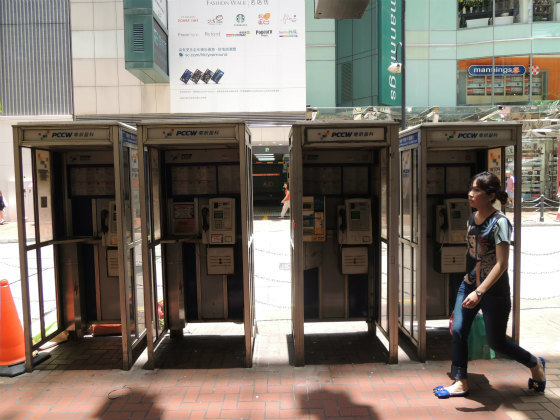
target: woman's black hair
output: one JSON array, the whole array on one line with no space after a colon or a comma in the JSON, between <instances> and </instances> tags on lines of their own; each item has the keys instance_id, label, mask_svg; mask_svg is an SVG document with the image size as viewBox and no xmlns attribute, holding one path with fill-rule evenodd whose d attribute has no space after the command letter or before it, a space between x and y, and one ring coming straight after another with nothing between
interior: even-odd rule
<instances>
[{"instance_id":1,"label":"woman's black hair","mask_svg":"<svg viewBox=\"0 0 560 420\"><path fill-rule=\"evenodd\" d=\"M492 201L494 202L497 198L503 206L508 202L508 196L506 192L502 190L501 183L499 179L495 174L485 171L477 174L473 176L470 182L469 186L469 190L471 190L475 181L477 181L477 187L489 194L495 193L495 199Z\"/></svg>"}]
</instances>

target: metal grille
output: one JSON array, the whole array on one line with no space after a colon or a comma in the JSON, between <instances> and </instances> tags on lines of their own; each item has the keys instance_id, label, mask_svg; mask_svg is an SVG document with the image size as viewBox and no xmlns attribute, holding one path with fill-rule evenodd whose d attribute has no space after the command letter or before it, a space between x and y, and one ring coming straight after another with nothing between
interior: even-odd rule
<instances>
[{"instance_id":1,"label":"metal grille","mask_svg":"<svg viewBox=\"0 0 560 420\"><path fill-rule=\"evenodd\" d=\"M2 104L2 115L14 116L21 115L67 115L72 113L71 51L70 42L69 9L68 0L0 0L0 100Z\"/></svg>"},{"instance_id":2,"label":"metal grille","mask_svg":"<svg viewBox=\"0 0 560 420\"><path fill-rule=\"evenodd\" d=\"M342 87L341 92L342 98L342 102L351 102L353 99L353 64L350 60L349 62L345 62L341 64L341 85Z\"/></svg>"},{"instance_id":3,"label":"metal grille","mask_svg":"<svg viewBox=\"0 0 560 420\"><path fill-rule=\"evenodd\" d=\"M133 27L133 50L136 52L143 52L144 50L144 39L143 35L144 29L144 25L142 24L134 24Z\"/></svg>"}]
</instances>

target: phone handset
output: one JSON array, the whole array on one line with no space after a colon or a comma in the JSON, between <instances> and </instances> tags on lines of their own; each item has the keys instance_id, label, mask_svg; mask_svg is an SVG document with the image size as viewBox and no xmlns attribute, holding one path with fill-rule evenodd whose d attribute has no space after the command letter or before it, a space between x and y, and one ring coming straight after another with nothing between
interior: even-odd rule
<instances>
[{"instance_id":1,"label":"phone handset","mask_svg":"<svg viewBox=\"0 0 560 420\"><path fill-rule=\"evenodd\" d=\"M100 221L101 227L100 229L102 234L104 234L108 232L109 228L108 224L109 210L105 209L104 208L101 212L100 217Z\"/></svg>"},{"instance_id":2,"label":"phone handset","mask_svg":"<svg viewBox=\"0 0 560 420\"><path fill-rule=\"evenodd\" d=\"M439 233L440 231L439 237L439 241L442 245L446 242L445 239L445 233L448 229L449 228L448 224L446 207L442 206L438 206L438 215Z\"/></svg>"},{"instance_id":3,"label":"phone handset","mask_svg":"<svg viewBox=\"0 0 560 420\"><path fill-rule=\"evenodd\" d=\"M108 204L108 208L102 209L100 213L100 227L102 234L102 239L103 245L109 247L113 246L117 246L118 242L117 227L117 217L116 202L111 200Z\"/></svg>"},{"instance_id":4,"label":"phone handset","mask_svg":"<svg viewBox=\"0 0 560 420\"><path fill-rule=\"evenodd\" d=\"M202 228L204 232L207 232L209 230L209 226L210 228L208 217L209 219L209 211L208 207L204 207L201 211L202 217Z\"/></svg>"},{"instance_id":5,"label":"phone handset","mask_svg":"<svg viewBox=\"0 0 560 420\"><path fill-rule=\"evenodd\" d=\"M345 207L341 207L339 210L340 224L339 229L341 232L345 232L347 229L347 224L346 211Z\"/></svg>"}]
</instances>

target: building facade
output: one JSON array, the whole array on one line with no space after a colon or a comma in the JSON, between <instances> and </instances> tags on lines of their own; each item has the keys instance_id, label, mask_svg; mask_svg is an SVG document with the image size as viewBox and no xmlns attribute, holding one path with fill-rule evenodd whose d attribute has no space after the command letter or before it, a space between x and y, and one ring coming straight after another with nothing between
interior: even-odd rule
<instances>
[{"instance_id":1,"label":"building facade","mask_svg":"<svg viewBox=\"0 0 560 420\"><path fill-rule=\"evenodd\" d=\"M534 199L542 194L553 197L558 192L558 111L544 121L542 113L532 113L523 107L545 105L558 109L560 102L560 0L418 0L406 2L398 0L372 0L361 20L336 21L337 107L360 107L374 105L401 106L401 75L392 75L387 70L387 61L402 61L401 40L401 22L405 24L405 101L407 107L485 107L502 106L501 118L527 120L523 146L526 153L524 199ZM402 6L406 7L402 22Z\"/></svg>"},{"instance_id":2,"label":"building facade","mask_svg":"<svg viewBox=\"0 0 560 420\"><path fill-rule=\"evenodd\" d=\"M8 203L15 202L12 143L12 125L22 121L89 119L103 118L130 121L157 116L162 117L170 114L170 83L145 83L125 68L125 3L136 3L116 0L28 0L23 8L20 0L3 0L0 5L0 147L7 152L0 154L0 187ZM315 20L313 16L314 0L305 0L306 54L306 102L315 106L332 107L336 106L335 85L335 20ZM253 133L256 141L283 142L290 131L288 126L264 126L255 127ZM8 206L6 220L15 220L15 208ZM303 108L298 110L302 119L306 112ZM137 4L147 3L141 0Z\"/></svg>"}]
</instances>

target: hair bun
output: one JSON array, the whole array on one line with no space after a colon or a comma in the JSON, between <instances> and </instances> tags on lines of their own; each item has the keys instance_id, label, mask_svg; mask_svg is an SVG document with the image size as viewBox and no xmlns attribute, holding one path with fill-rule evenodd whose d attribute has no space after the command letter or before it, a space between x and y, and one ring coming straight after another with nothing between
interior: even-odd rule
<instances>
[{"instance_id":1,"label":"hair bun","mask_svg":"<svg viewBox=\"0 0 560 420\"><path fill-rule=\"evenodd\" d=\"M496 192L496 197L500 202L503 206L504 205L508 202L508 196L506 192L502 190L500 190Z\"/></svg>"}]
</instances>

